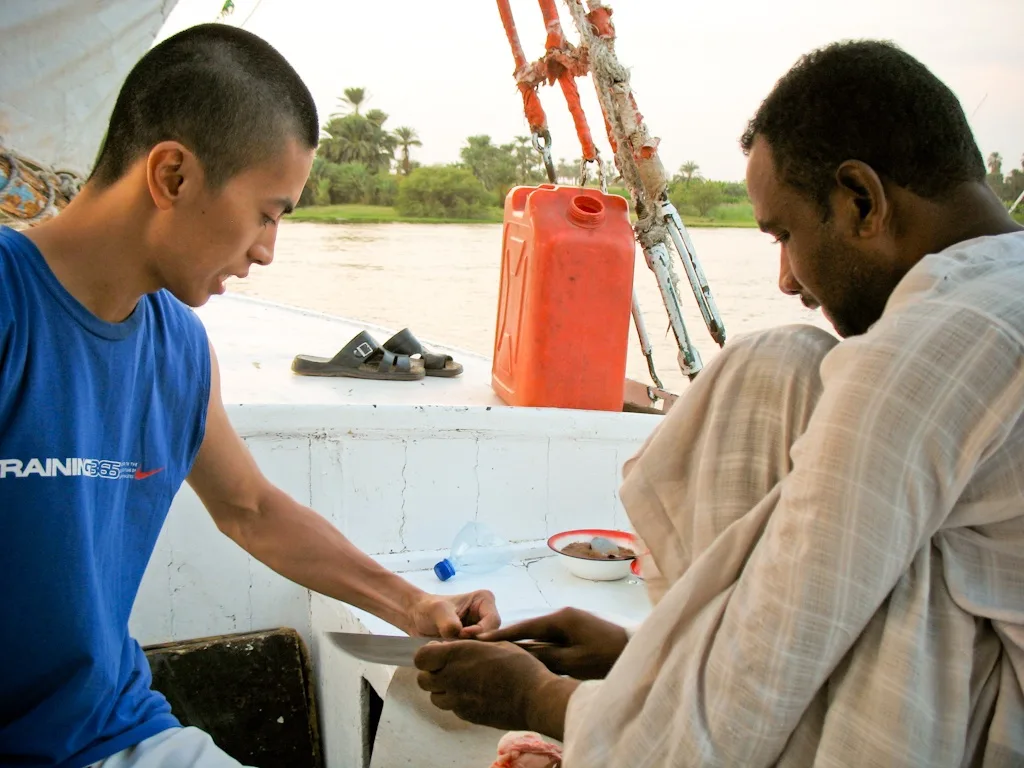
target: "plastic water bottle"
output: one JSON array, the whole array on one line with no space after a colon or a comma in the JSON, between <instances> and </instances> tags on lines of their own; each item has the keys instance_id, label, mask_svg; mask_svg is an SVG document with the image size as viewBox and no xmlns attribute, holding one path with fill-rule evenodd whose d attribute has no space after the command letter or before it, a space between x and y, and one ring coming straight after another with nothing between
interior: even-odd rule
<instances>
[{"instance_id":1,"label":"plastic water bottle","mask_svg":"<svg viewBox=\"0 0 1024 768\"><path fill-rule=\"evenodd\" d=\"M469 521L454 539L449 557L437 563L433 569L436 576L442 581L447 581L457 573L476 574L484 574L497 570L511 562L513 558L510 544L484 524Z\"/></svg>"}]
</instances>

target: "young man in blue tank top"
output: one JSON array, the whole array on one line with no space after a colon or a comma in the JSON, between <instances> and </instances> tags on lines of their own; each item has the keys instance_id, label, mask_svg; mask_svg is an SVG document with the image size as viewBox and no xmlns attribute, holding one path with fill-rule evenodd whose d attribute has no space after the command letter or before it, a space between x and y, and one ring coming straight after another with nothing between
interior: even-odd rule
<instances>
[{"instance_id":1,"label":"young man in blue tank top","mask_svg":"<svg viewBox=\"0 0 1024 768\"><path fill-rule=\"evenodd\" d=\"M222 402L216 358L192 310L224 290L224 279L272 262L278 221L294 206L309 173L320 130L311 94L288 63L263 40L233 27L206 25L187 30L154 47L131 71L119 95L94 172L84 189L59 217L24 234L0 229L0 616L0 765L137 768L145 766L237 766L200 731L180 728L163 696L152 691L146 657L127 631L130 609L169 507L183 480L188 481L224 533L280 574L309 588L369 611L414 635L468 637L499 625L492 594L482 592L446 598L424 594L359 551L321 516L287 496L264 477L230 424Z\"/></svg>"}]
</instances>

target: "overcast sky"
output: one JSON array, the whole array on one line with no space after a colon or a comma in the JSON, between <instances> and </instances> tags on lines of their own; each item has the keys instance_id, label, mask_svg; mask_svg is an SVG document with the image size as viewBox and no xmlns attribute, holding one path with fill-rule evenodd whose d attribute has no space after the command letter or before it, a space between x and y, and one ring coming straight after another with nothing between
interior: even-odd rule
<instances>
[{"instance_id":1,"label":"overcast sky","mask_svg":"<svg viewBox=\"0 0 1024 768\"><path fill-rule=\"evenodd\" d=\"M984 155L997 150L1004 157L1004 171L1020 166L1024 145L1024 0L728 0L619 0L613 3L620 61L631 69L635 94L652 132L661 138L662 157L670 172L689 159L698 163L705 177L740 180L745 164L736 142L748 119L775 82L803 52L838 39L865 37L892 39L931 68L960 98ZM388 112L390 129L404 124L416 129L424 143L413 156L425 164L455 162L466 135L489 134L498 144L528 132L512 77L513 63L494 0L235 0L236 9L230 21L269 40L297 69L311 89L323 119L337 108L337 97L345 87L364 86L372 96L368 106ZM540 91L553 136L555 157L579 158L580 150L559 89L546 87ZM544 26L535 0L513 0L512 5L528 59L543 54ZM160 37L215 18L223 0L179 0ZM595 136L604 132L589 80L579 85ZM571 22L564 20L565 31L575 40Z\"/></svg>"}]
</instances>

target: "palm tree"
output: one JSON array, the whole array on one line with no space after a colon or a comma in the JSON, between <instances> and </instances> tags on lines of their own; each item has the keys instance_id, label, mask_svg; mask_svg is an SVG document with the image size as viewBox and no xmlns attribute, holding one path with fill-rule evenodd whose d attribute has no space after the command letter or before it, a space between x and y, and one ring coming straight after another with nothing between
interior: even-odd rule
<instances>
[{"instance_id":1,"label":"palm tree","mask_svg":"<svg viewBox=\"0 0 1024 768\"><path fill-rule=\"evenodd\" d=\"M992 152L988 157L987 163L989 171L993 176L997 175L1001 177L1002 173L1001 172L1002 158L999 152Z\"/></svg>"},{"instance_id":2,"label":"palm tree","mask_svg":"<svg viewBox=\"0 0 1024 768\"><path fill-rule=\"evenodd\" d=\"M516 180L518 184L528 184L537 173L537 156L530 137L526 136L516 136L513 145L503 145L508 147L514 160L516 172Z\"/></svg>"},{"instance_id":3,"label":"palm tree","mask_svg":"<svg viewBox=\"0 0 1024 768\"><path fill-rule=\"evenodd\" d=\"M577 184L580 177L580 160L570 161L561 157L556 165L556 178L561 181L565 181L571 184Z\"/></svg>"},{"instance_id":4,"label":"palm tree","mask_svg":"<svg viewBox=\"0 0 1024 768\"><path fill-rule=\"evenodd\" d=\"M389 117L389 115L381 110L376 108L366 112L365 119L377 126L380 127L386 122Z\"/></svg>"},{"instance_id":5,"label":"palm tree","mask_svg":"<svg viewBox=\"0 0 1024 768\"><path fill-rule=\"evenodd\" d=\"M679 173L684 177L686 185L688 185L699 169L699 165L693 161L688 161L680 166Z\"/></svg>"},{"instance_id":6,"label":"palm tree","mask_svg":"<svg viewBox=\"0 0 1024 768\"><path fill-rule=\"evenodd\" d=\"M502 185L514 182L516 178L515 158L512 153L512 145L495 146L487 134L467 137L465 146L460 149L461 164L473 173L487 189L493 190Z\"/></svg>"},{"instance_id":7,"label":"palm tree","mask_svg":"<svg viewBox=\"0 0 1024 768\"><path fill-rule=\"evenodd\" d=\"M415 130L409 127L401 126L394 130L393 135L401 152L400 166L402 175L408 176L411 170L410 152L409 148L423 146Z\"/></svg>"},{"instance_id":8,"label":"palm tree","mask_svg":"<svg viewBox=\"0 0 1024 768\"><path fill-rule=\"evenodd\" d=\"M374 159L369 166L371 173L376 173L382 169L386 174L390 169L398 143L396 137L384 128L384 124L389 118L388 114L378 109L368 110L365 117L371 127L369 131L371 143L374 149Z\"/></svg>"},{"instance_id":9,"label":"palm tree","mask_svg":"<svg viewBox=\"0 0 1024 768\"><path fill-rule=\"evenodd\" d=\"M321 141L318 153L331 163L344 163L357 162L365 165L372 161L373 154L372 146L368 140L367 129L368 124L363 116L353 115L332 117L324 126L323 130L328 136Z\"/></svg>"},{"instance_id":10,"label":"palm tree","mask_svg":"<svg viewBox=\"0 0 1024 768\"><path fill-rule=\"evenodd\" d=\"M383 127L389 115L375 108L364 115L353 113L343 116L333 116L322 129L326 136L321 141L318 155L333 163L359 163L365 166L371 174L389 170L397 144L397 139Z\"/></svg>"},{"instance_id":11,"label":"palm tree","mask_svg":"<svg viewBox=\"0 0 1024 768\"><path fill-rule=\"evenodd\" d=\"M360 115L360 108L369 98L369 94L364 87L350 87L343 90L343 96L338 99L340 106L345 110L344 114L350 111L356 115Z\"/></svg>"}]
</instances>

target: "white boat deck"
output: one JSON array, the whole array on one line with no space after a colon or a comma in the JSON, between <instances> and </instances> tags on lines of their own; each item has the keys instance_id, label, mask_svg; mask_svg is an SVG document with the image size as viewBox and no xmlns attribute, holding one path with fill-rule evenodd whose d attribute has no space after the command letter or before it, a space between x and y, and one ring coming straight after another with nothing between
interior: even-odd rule
<instances>
[{"instance_id":1,"label":"white boat deck","mask_svg":"<svg viewBox=\"0 0 1024 768\"><path fill-rule=\"evenodd\" d=\"M447 582L440 582L429 569L403 573L404 577L420 588L438 594L456 594L479 589L489 589L494 593L504 626L546 614L568 606L579 608L626 627L637 627L652 610L646 590L640 580L632 577L614 582L589 582L570 575L554 556L535 560L529 558L489 574L474 576L458 575ZM385 701L396 667L364 662L350 657L331 643L326 634L332 631L357 631L388 635L401 634L397 629L372 615L315 594L311 602L313 658L318 671L318 703L324 730L324 756L328 766L360 765L364 746L371 737L372 726L367 719L362 681L369 683L380 698ZM445 735L420 722L421 732L414 736L428 738L440 752L435 753L436 764L445 766L486 765L484 760L460 762L459 754L444 750ZM419 739L413 737L408 751L411 760L422 746ZM401 752L401 748L393 744L389 748L390 753ZM378 558L386 564L394 564L393 558ZM496 752L496 740L491 755Z\"/></svg>"},{"instance_id":2,"label":"white boat deck","mask_svg":"<svg viewBox=\"0 0 1024 768\"><path fill-rule=\"evenodd\" d=\"M459 575L446 582L439 581L430 569L404 572L403 577L425 591L440 595L458 594L486 588L494 593L504 626L572 606L587 611L625 627L637 627L652 609L643 582L635 577L609 582L586 581L570 574L554 555L535 559L526 559L489 574L474 576ZM382 635L403 635L401 631L376 616L318 595L313 599L314 641L320 652L341 652L328 643L323 643L322 632L336 631L344 624L346 631L361 631ZM362 672L383 697L393 668L367 664ZM383 563L388 564L388 558L377 558Z\"/></svg>"},{"instance_id":3,"label":"white boat deck","mask_svg":"<svg viewBox=\"0 0 1024 768\"><path fill-rule=\"evenodd\" d=\"M569 573L556 556L544 556L537 559L529 559L489 574L474 576L458 575L446 582L441 582L430 569L403 572L403 577L420 588L435 594L458 594L478 589L488 589L495 593L504 625L526 618L544 614L569 606L587 610L624 626L636 626L646 618L651 608L643 581L633 576L617 581L597 582L581 579ZM401 634L398 630L380 619L359 609L351 609L366 631L376 634ZM380 562L390 565L387 558L377 558Z\"/></svg>"},{"instance_id":4,"label":"white boat deck","mask_svg":"<svg viewBox=\"0 0 1024 768\"><path fill-rule=\"evenodd\" d=\"M330 357L362 329L383 344L394 331L245 297L222 296L197 311L219 356L223 396L232 422L268 479L294 498L326 518L362 550L423 589L442 594L491 588L506 623L573 605L627 625L640 623L650 609L645 590L637 578L597 584L571 576L545 546L547 538L562 531L584 528L630 528L617 493L622 467L662 418L656 415L504 406L490 387L489 359L422 339L433 350L447 352L464 365L462 377L402 382L296 376L290 369L294 355L302 353ZM366 722L363 679L384 698L394 669L353 660L325 642L325 631L399 632L377 618L288 582L222 536L188 486L178 492L144 577L131 618L131 633L145 645L286 626L296 628L312 649L319 693L327 768L363 766ZM515 546L519 563L488 575L439 582L429 568L445 555L456 533L468 519L486 523Z\"/></svg>"},{"instance_id":5,"label":"white boat deck","mask_svg":"<svg viewBox=\"0 0 1024 768\"><path fill-rule=\"evenodd\" d=\"M197 312L207 330L220 364L223 396L226 404L316 405L320 406L369 405L504 406L490 387L491 364L489 359L463 350L446 348L421 337L411 328L423 344L433 351L448 353L465 367L463 374L455 378L428 377L419 381L394 381L347 378L298 376L291 371L292 358L299 353L331 358L360 331L368 331L379 344L384 344L398 329L393 330L247 297L226 295L214 297Z\"/></svg>"}]
</instances>

